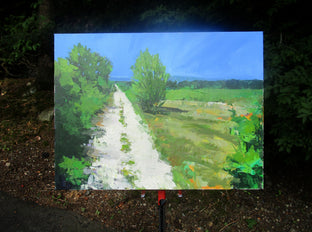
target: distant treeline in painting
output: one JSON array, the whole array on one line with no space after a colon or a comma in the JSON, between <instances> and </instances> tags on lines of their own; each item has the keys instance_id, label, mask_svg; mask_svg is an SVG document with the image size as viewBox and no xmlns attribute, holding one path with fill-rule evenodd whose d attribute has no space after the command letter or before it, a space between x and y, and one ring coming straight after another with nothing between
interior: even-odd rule
<instances>
[{"instance_id":1,"label":"distant treeline in painting","mask_svg":"<svg viewBox=\"0 0 312 232\"><path fill-rule=\"evenodd\" d=\"M175 80L173 81L169 79L166 84L166 88L169 89L179 89L184 88L199 89L203 88L222 89L263 89L263 81L261 80L240 80L234 79L224 80L212 81L204 80L200 80L186 81L188 80L179 81ZM131 81L114 81L117 83L123 86L123 88L126 88L131 86ZM182 79L187 77L175 77L175 79Z\"/></svg>"},{"instance_id":2,"label":"distant treeline in painting","mask_svg":"<svg viewBox=\"0 0 312 232\"><path fill-rule=\"evenodd\" d=\"M103 57L78 43L72 50L68 58L55 60L55 81L56 173L57 188L86 189L116 189L118 185L125 189L150 189L140 164L144 158L144 145L140 145L131 134L132 121L130 108L134 110L138 122L152 138L152 145L159 155L159 174L158 178L162 178L162 170L169 170L172 184L159 184L151 188L178 189L263 189L263 80L240 80L234 79L212 81L206 80L186 80L187 78L172 77L166 70L158 54L151 54L148 49L142 51L131 68L133 75L130 81L113 81L109 79L113 66L108 57ZM117 117L114 132L110 132L110 124ZM112 158L115 150L119 162L115 167L116 157ZM111 141L117 141L109 150ZM120 148L112 148L117 144ZM116 168L116 174L112 168Z\"/></svg>"}]
</instances>

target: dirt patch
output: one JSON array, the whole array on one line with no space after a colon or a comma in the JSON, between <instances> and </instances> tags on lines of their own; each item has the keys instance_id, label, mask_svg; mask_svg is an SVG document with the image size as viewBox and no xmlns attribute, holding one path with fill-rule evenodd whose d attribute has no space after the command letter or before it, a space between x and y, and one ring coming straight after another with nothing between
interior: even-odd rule
<instances>
[{"instance_id":1,"label":"dirt patch","mask_svg":"<svg viewBox=\"0 0 312 232\"><path fill-rule=\"evenodd\" d=\"M101 121L100 121L96 123L96 126L101 127L103 127L104 126Z\"/></svg>"}]
</instances>

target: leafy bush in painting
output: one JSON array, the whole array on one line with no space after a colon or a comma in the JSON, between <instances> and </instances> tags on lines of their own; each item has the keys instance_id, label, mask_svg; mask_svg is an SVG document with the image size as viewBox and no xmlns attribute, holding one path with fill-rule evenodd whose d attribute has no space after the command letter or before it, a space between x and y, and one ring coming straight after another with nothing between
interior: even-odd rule
<instances>
[{"instance_id":1,"label":"leafy bush in painting","mask_svg":"<svg viewBox=\"0 0 312 232\"><path fill-rule=\"evenodd\" d=\"M151 55L147 48L144 52L140 51L140 55L137 59L135 65L131 66L131 70L133 71L133 89L136 95L138 101L143 111L155 113L159 107L164 103L161 101L165 99L166 91L166 83L169 78L169 74L166 73L166 68L161 62L158 54L154 55Z\"/></svg>"},{"instance_id":2,"label":"leafy bush in painting","mask_svg":"<svg viewBox=\"0 0 312 232\"><path fill-rule=\"evenodd\" d=\"M90 50L78 43L78 46L74 46L68 59L59 58L55 65L55 80L56 92L55 96L56 110L58 122L62 122L65 130L71 135L79 135L82 129L89 129L91 126L91 119L97 111L102 108L108 97L110 87L108 81L108 76L112 69L111 63L107 58L99 56L99 54L90 52Z\"/></svg>"},{"instance_id":3,"label":"leafy bush in painting","mask_svg":"<svg viewBox=\"0 0 312 232\"><path fill-rule=\"evenodd\" d=\"M109 94L112 87L108 80L112 67L110 60L105 57L101 57L98 53L92 52L87 48L80 44L74 46L67 59L60 58L55 63L55 112L56 144L55 151L57 155L55 157L57 165L61 162L62 154L66 154L67 157L71 157L74 155L80 157L82 154L82 148L76 145L86 143L90 138L87 132L92 126L92 118L101 110L108 100ZM62 170L56 165L56 173ZM58 175L55 179L58 180Z\"/></svg>"},{"instance_id":4,"label":"leafy bush in painting","mask_svg":"<svg viewBox=\"0 0 312 232\"><path fill-rule=\"evenodd\" d=\"M238 134L239 139L239 143L234 154L228 156L226 165L225 165L224 169L230 173L234 178L232 183L234 188L242 189L243 188L250 188L254 189L263 187L263 132L262 113L260 109L256 110L255 112L240 116L236 115L236 111L232 108L232 121L236 122L238 126L231 128L230 133L234 135L234 134Z\"/></svg>"},{"instance_id":5,"label":"leafy bush in painting","mask_svg":"<svg viewBox=\"0 0 312 232\"><path fill-rule=\"evenodd\" d=\"M63 162L59 164L59 167L65 171L66 180L68 181L75 186L79 186L81 185L83 180L87 180L88 176L83 173L83 169L86 167L91 165L90 163L84 160L84 158L81 158L81 160L77 159L74 155L72 158L69 158L65 156L63 156Z\"/></svg>"}]
</instances>

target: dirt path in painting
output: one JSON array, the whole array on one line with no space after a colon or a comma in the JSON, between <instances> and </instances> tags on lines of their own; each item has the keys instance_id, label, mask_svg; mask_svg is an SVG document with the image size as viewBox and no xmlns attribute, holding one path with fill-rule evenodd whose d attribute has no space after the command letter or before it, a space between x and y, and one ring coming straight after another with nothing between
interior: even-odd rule
<instances>
[{"instance_id":1,"label":"dirt path in painting","mask_svg":"<svg viewBox=\"0 0 312 232\"><path fill-rule=\"evenodd\" d=\"M99 135L95 135L91 142L92 152L87 154L96 158L91 167L84 172L90 175L87 184L82 186L82 189L90 188L93 189L136 189L140 188L149 189L172 189L176 186L172 179L171 166L159 159L160 155L154 147L152 139L148 131L147 126L140 123L141 119L135 112L131 103L123 92L116 86L116 91L113 95L114 101L113 107L109 108L102 117L101 121L97 125L98 129L106 132Z\"/></svg>"}]
</instances>

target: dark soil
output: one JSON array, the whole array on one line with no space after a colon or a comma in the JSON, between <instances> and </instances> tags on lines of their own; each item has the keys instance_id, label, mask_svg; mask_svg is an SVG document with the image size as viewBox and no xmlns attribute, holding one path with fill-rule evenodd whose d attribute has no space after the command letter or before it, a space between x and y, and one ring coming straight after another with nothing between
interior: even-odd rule
<instances>
[{"instance_id":1,"label":"dark soil","mask_svg":"<svg viewBox=\"0 0 312 232\"><path fill-rule=\"evenodd\" d=\"M0 218L1 231L157 231L159 222L157 199L157 191L146 191L146 198L140 198L140 191L79 191L55 190L54 173L54 127L53 122L40 122L37 115L43 110L53 106L53 92L39 91L32 93L34 79L6 79L0 81L1 94L0 100ZM312 213L312 201L311 180L305 173L300 171L292 173L266 175L265 190L242 190L184 191L183 198L177 198L177 191L166 191L167 195L166 214L167 231L289 231L293 232L311 231ZM101 229L101 225L108 229Z\"/></svg>"}]
</instances>

